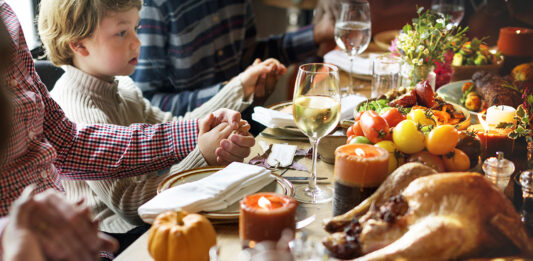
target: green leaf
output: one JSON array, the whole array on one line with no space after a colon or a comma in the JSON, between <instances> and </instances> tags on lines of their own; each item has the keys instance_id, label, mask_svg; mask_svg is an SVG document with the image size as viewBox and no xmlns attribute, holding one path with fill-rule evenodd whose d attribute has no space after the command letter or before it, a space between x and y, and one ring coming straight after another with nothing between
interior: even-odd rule
<instances>
[{"instance_id":1,"label":"green leaf","mask_svg":"<svg viewBox=\"0 0 533 261\"><path fill-rule=\"evenodd\" d=\"M403 32L407 34L408 33L412 30L412 28L410 24L408 24L404 25L404 26L402 30L403 30Z\"/></svg>"},{"instance_id":2,"label":"green leaf","mask_svg":"<svg viewBox=\"0 0 533 261\"><path fill-rule=\"evenodd\" d=\"M496 128L503 129L510 128L514 126L514 124L512 123L506 122L503 122L499 123L496 127Z\"/></svg>"}]
</instances>

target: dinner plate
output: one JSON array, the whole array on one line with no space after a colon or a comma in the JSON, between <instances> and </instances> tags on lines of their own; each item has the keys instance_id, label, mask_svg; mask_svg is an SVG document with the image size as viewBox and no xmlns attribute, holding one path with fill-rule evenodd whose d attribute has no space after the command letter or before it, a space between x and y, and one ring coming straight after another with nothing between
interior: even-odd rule
<instances>
[{"instance_id":1,"label":"dinner plate","mask_svg":"<svg viewBox=\"0 0 533 261\"><path fill-rule=\"evenodd\" d=\"M380 48L385 51L390 51L388 50L390 46L392 41L398 36L400 31L398 30L391 30L387 31L381 32L375 35L374 36L374 43Z\"/></svg>"},{"instance_id":2,"label":"dinner plate","mask_svg":"<svg viewBox=\"0 0 533 261\"><path fill-rule=\"evenodd\" d=\"M192 169L172 174L163 180L158 186L157 193L160 193L167 189L178 185L196 181L209 176L225 167L218 166L216 167L208 167ZM275 180L261 189L259 192L274 192L293 197L294 193L294 188L291 182L276 174L271 173ZM215 211L211 211L202 213L209 219L221 221L228 221L238 219L239 215L239 200L225 209Z\"/></svg>"},{"instance_id":3,"label":"dinner plate","mask_svg":"<svg viewBox=\"0 0 533 261\"><path fill-rule=\"evenodd\" d=\"M297 127L293 126L286 126L288 127L280 128L272 128L272 133L270 133L274 135L285 136L289 135L305 137L305 133L304 135ZM268 108L273 110L282 111L284 110L292 114L292 108L290 108L292 105L292 101L287 101L268 106Z\"/></svg>"},{"instance_id":4,"label":"dinner plate","mask_svg":"<svg viewBox=\"0 0 533 261\"><path fill-rule=\"evenodd\" d=\"M465 80L459 81L449 83L444 85L437 89L436 93L446 101L455 104L458 106L469 112L471 116L471 123L474 124L478 123L478 113L467 109L461 105L460 100L462 96L462 86L467 82L471 82L471 80Z\"/></svg>"}]
</instances>

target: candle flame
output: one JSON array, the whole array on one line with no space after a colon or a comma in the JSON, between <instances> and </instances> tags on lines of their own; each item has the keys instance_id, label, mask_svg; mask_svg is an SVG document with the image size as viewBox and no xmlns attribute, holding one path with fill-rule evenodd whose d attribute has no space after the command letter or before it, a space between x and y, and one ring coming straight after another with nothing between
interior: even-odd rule
<instances>
[{"instance_id":1,"label":"candle flame","mask_svg":"<svg viewBox=\"0 0 533 261\"><path fill-rule=\"evenodd\" d=\"M516 34L520 34L521 32L521 30L516 30Z\"/></svg>"},{"instance_id":2,"label":"candle flame","mask_svg":"<svg viewBox=\"0 0 533 261\"><path fill-rule=\"evenodd\" d=\"M261 196L258 201L258 206L264 209L272 209L272 205L271 201L266 198L267 197Z\"/></svg>"},{"instance_id":3,"label":"candle flame","mask_svg":"<svg viewBox=\"0 0 533 261\"><path fill-rule=\"evenodd\" d=\"M356 148L355 150L355 154L360 157L364 157L366 156L366 152L362 149L360 148Z\"/></svg>"}]
</instances>

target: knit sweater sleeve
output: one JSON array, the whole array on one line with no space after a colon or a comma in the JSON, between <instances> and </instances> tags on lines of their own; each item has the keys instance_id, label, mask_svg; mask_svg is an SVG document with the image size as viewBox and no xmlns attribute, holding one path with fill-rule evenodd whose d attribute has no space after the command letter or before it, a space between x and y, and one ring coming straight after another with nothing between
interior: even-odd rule
<instances>
[{"instance_id":1,"label":"knit sweater sleeve","mask_svg":"<svg viewBox=\"0 0 533 261\"><path fill-rule=\"evenodd\" d=\"M139 88L137 88L131 78L127 77L116 77L119 79L121 86L132 90L135 89L137 93L137 97L139 104L142 104L145 117L145 122L153 124L158 123L162 123L174 120L185 120L201 118L218 109L223 108L231 109L237 111L242 111L250 105L253 100L253 95L247 99L244 98L244 93L242 85L239 79L236 77L230 81L212 98L207 102L192 111L187 113L183 116L177 117L168 112L164 112L157 107L151 105L150 101L144 98Z\"/></svg>"}]
</instances>

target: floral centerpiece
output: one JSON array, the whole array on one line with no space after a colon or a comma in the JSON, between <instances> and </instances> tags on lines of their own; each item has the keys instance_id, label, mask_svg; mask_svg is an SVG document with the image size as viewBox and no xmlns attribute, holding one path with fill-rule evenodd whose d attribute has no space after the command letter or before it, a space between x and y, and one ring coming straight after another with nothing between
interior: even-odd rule
<instances>
[{"instance_id":1,"label":"floral centerpiece","mask_svg":"<svg viewBox=\"0 0 533 261\"><path fill-rule=\"evenodd\" d=\"M408 84L403 81L402 86L413 85L422 80L427 78L429 74L433 71L437 63L444 64L445 58L454 53L448 51L457 51L467 40L465 34L468 29L454 26L450 22L450 17L443 16L431 10L424 11L424 7L420 7L417 11L418 17L413 19L411 24L406 24L391 46L392 52L401 57L404 63L402 71L404 72L402 81L408 80Z\"/></svg>"}]
</instances>

